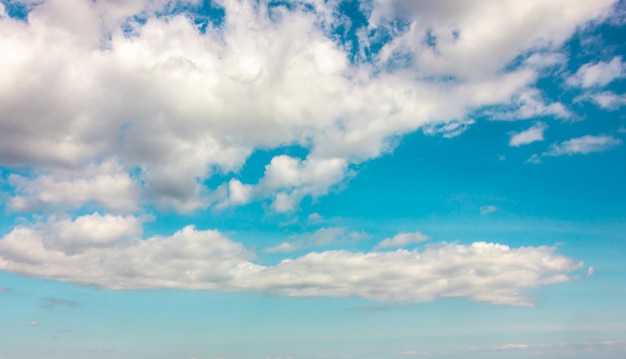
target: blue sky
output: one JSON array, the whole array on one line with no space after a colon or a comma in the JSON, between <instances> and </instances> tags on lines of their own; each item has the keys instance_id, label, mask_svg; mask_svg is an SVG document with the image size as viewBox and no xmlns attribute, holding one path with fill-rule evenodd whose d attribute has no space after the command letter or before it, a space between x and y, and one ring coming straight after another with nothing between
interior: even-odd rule
<instances>
[{"instance_id":1,"label":"blue sky","mask_svg":"<svg viewBox=\"0 0 626 359\"><path fill-rule=\"evenodd\" d=\"M113 1L59 0L0 0L0 205L4 214L0 219L0 359L65 358L173 359L262 358L623 358L626 353L626 236L626 44L626 4L613 0L502 1L320 0L151 0Z\"/></svg>"}]
</instances>

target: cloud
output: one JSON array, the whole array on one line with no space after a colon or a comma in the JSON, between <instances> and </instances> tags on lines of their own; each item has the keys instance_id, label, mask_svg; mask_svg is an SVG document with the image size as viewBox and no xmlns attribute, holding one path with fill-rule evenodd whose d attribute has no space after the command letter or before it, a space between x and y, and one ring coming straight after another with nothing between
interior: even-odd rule
<instances>
[{"instance_id":1,"label":"cloud","mask_svg":"<svg viewBox=\"0 0 626 359\"><path fill-rule=\"evenodd\" d=\"M618 146L622 144L622 140L606 135L600 135L596 136L592 135L588 135L576 138L551 145L548 150L540 155L534 154L525 162L536 164L542 162L541 158L548 156L561 156L566 155L570 156L580 154L584 155L595 152L602 152L608 150L613 147Z\"/></svg>"},{"instance_id":2,"label":"cloud","mask_svg":"<svg viewBox=\"0 0 626 359\"><path fill-rule=\"evenodd\" d=\"M504 344L506 345L499 346L494 349L502 349L506 350L511 349L528 349L530 345L526 344Z\"/></svg>"},{"instance_id":3,"label":"cloud","mask_svg":"<svg viewBox=\"0 0 626 359\"><path fill-rule=\"evenodd\" d=\"M423 130L425 134L430 135L440 134L443 138L453 138L460 135L468 129L475 121L471 119L467 119L465 120L461 120L453 121L443 124L425 126Z\"/></svg>"},{"instance_id":4,"label":"cloud","mask_svg":"<svg viewBox=\"0 0 626 359\"><path fill-rule=\"evenodd\" d=\"M347 233L347 229L344 227L331 227L329 228L322 228L310 233L308 233L297 235L291 237L292 241L290 242L284 242L276 246L264 249L264 251L270 253L282 252L283 253L291 252L302 249L327 245L343 241L357 240L362 238L362 234L357 232L351 232Z\"/></svg>"},{"instance_id":5,"label":"cloud","mask_svg":"<svg viewBox=\"0 0 626 359\"><path fill-rule=\"evenodd\" d=\"M352 55L347 46L328 35L347 19L336 16L336 2L316 2L311 6L282 7L249 0L220 2L226 15L219 27L209 24L203 31L194 23L193 14L175 12L171 1L99 2L44 0L29 13L27 22L5 16L0 19L1 42L0 81L0 105L4 114L0 120L0 164L33 168L35 177L16 176L11 183L17 193L8 206L18 212L58 206L77 208L92 202L111 211L129 213L142 204L188 212L213 206L221 208L268 200L278 213L296 209L303 198L322 196L351 177L359 164L393 151L397 138L422 128L449 138L459 135L473 123L469 115L482 109L510 105L525 117L533 113L563 115L565 108L523 99L532 92L542 67L559 61L557 57L531 60L534 53L553 54L581 25L607 15L614 1L532 1L529 7L513 0L453 2L374 1L368 14L369 28L360 28L359 54L372 53L371 60ZM302 159L279 154L269 162L263 177L245 184L234 178L256 150L278 149L294 145L308 151ZM226 176L219 198L204 184L216 174ZM381 44L367 34L392 33L392 38ZM394 29L392 16L406 20L407 30ZM514 69L507 66L522 54L529 60ZM434 48L421 41L428 31L436 39ZM398 60L409 58L405 67ZM189 0L190 9L199 3Z\"/></svg>"},{"instance_id":6,"label":"cloud","mask_svg":"<svg viewBox=\"0 0 626 359\"><path fill-rule=\"evenodd\" d=\"M0 293L9 293L13 291L9 288L4 287L0 287Z\"/></svg>"},{"instance_id":7,"label":"cloud","mask_svg":"<svg viewBox=\"0 0 626 359\"><path fill-rule=\"evenodd\" d=\"M487 205L489 206L481 206L480 209L480 214L482 215L486 215L498 211L498 209L496 206L492 205Z\"/></svg>"},{"instance_id":8,"label":"cloud","mask_svg":"<svg viewBox=\"0 0 626 359\"><path fill-rule=\"evenodd\" d=\"M39 175L34 178L30 178L13 174L9 176L9 183L14 187L17 194L11 198L8 204L11 210L21 212L37 210L42 207L67 208L77 208L88 202L93 202L105 208L122 212L129 212L137 209L139 200L139 187L129 176L122 166L114 160L108 160L96 165L89 165L79 169L56 169L49 173Z\"/></svg>"},{"instance_id":9,"label":"cloud","mask_svg":"<svg viewBox=\"0 0 626 359\"><path fill-rule=\"evenodd\" d=\"M388 248L395 247L404 247L411 244L415 244L427 241L430 237L419 232L403 232L396 235L390 238L387 238L380 242L375 248L378 249Z\"/></svg>"},{"instance_id":10,"label":"cloud","mask_svg":"<svg viewBox=\"0 0 626 359\"><path fill-rule=\"evenodd\" d=\"M626 105L626 94L618 95L612 92L608 91L597 93L586 96L585 99L589 99L595 103L602 108L610 110L616 110L621 107Z\"/></svg>"},{"instance_id":11,"label":"cloud","mask_svg":"<svg viewBox=\"0 0 626 359\"><path fill-rule=\"evenodd\" d=\"M39 326L41 324L37 321L32 321L30 322L26 325L33 327Z\"/></svg>"},{"instance_id":12,"label":"cloud","mask_svg":"<svg viewBox=\"0 0 626 359\"><path fill-rule=\"evenodd\" d=\"M567 79L567 83L571 86L575 86L584 88L599 87L604 86L617 79L624 77L626 73L624 65L621 56L616 56L609 62L600 61L596 63L589 63L585 64L578 69L576 73Z\"/></svg>"},{"instance_id":13,"label":"cloud","mask_svg":"<svg viewBox=\"0 0 626 359\"><path fill-rule=\"evenodd\" d=\"M141 222L137 217L131 216L100 215L97 211L92 214L78 217L74 220L68 219L60 219L53 217L43 224L43 230L48 234L44 243L45 247L51 249L59 250L69 254L77 253L87 248L115 246L127 239L137 237L142 233Z\"/></svg>"},{"instance_id":14,"label":"cloud","mask_svg":"<svg viewBox=\"0 0 626 359\"><path fill-rule=\"evenodd\" d=\"M509 142L509 146L517 147L535 142L544 140L544 131L548 126L542 122L538 122L532 126L528 129L524 131L518 133L512 132L510 133L511 137Z\"/></svg>"},{"instance_id":15,"label":"cloud","mask_svg":"<svg viewBox=\"0 0 626 359\"><path fill-rule=\"evenodd\" d=\"M603 135L596 136L590 135L580 137L568 140L561 143L553 144L548 151L543 154L543 156L560 156L565 155L586 154L594 152L603 152L615 146L621 145L622 141L611 136Z\"/></svg>"},{"instance_id":16,"label":"cloud","mask_svg":"<svg viewBox=\"0 0 626 359\"><path fill-rule=\"evenodd\" d=\"M78 302L70 300L68 300L57 298L45 298L43 299L44 303L41 308L48 309L53 309L59 307L65 307L74 308L79 306Z\"/></svg>"},{"instance_id":17,"label":"cloud","mask_svg":"<svg viewBox=\"0 0 626 359\"><path fill-rule=\"evenodd\" d=\"M555 253L555 247L528 247L512 248L500 244L477 242L470 245L447 243L432 245L421 251L400 249L388 252L352 252L341 250L313 252L269 266L253 263L254 254L246 250L242 244L230 240L216 230L197 230L190 225L168 237L155 236L145 239L127 238L114 245L89 247L71 254L47 245L55 236L39 227L19 226L0 239L0 270L114 290L127 290L147 288L170 288L227 291L255 291L280 295L304 297L318 296L343 297L356 296L371 300L395 302L414 302L429 301L447 297L466 297L471 300L499 304L528 306L534 302L524 292L531 288L569 281L576 277L567 274L582 269L584 264ZM421 237L414 235L395 236L405 242Z\"/></svg>"}]
</instances>

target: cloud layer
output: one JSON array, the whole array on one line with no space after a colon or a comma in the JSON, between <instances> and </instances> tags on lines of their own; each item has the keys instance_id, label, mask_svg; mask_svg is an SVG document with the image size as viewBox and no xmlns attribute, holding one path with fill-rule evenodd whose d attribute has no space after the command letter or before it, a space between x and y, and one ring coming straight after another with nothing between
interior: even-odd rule
<instances>
[{"instance_id":1,"label":"cloud layer","mask_svg":"<svg viewBox=\"0 0 626 359\"><path fill-rule=\"evenodd\" d=\"M570 273L582 269L584 264L555 253L555 247L529 247L511 248L505 245L479 242L468 245L445 243L432 245L421 251L400 249L388 252L352 252L341 250L314 252L270 266L255 264L253 253L214 230L201 231L189 226L168 237L139 238L133 228L133 219L104 217L95 214L70 221L59 221L38 226L24 226L16 228L0 240L0 270L110 289L171 288L229 291L255 291L292 296L356 296L377 301L406 302L430 301L443 297L466 297L472 300L511 305L532 305L532 299L524 292L535 287L569 281L574 278ZM404 233L391 239L389 246L425 239L425 235ZM66 232L76 233L71 243L67 243L64 237L46 229L51 226L63 226ZM105 228L129 227L103 239L100 235Z\"/></svg>"}]
</instances>

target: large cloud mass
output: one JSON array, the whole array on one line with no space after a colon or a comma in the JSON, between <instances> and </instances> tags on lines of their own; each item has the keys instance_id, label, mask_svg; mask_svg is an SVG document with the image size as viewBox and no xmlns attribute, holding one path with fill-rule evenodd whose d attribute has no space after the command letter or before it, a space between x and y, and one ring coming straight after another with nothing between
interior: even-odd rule
<instances>
[{"instance_id":1,"label":"large cloud mass","mask_svg":"<svg viewBox=\"0 0 626 359\"><path fill-rule=\"evenodd\" d=\"M426 125L448 124L446 128L458 132L458 123L471 124L471 112L492 105L524 106L522 116L567 114L561 104L543 104L541 98L525 99L532 90L541 62L538 57L548 58L580 26L609 12L613 0L539 1L440 1L436 2L384 1L362 6L370 21L356 33L358 39L350 43L337 41L335 30L346 18L339 16L336 2L296 2L290 8L245 0L219 2L226 14L219 26L209 23L203 32L190 16L172 11L176 3L167 1L95 2L79 0L46 0L33 7L25 22L0 14L0 33L0 54L0 163L11 166L35 166L45 177L27 184L18 180L15 186L28 192L26 198L17 198L12 205L18 211L47 202L39 194L68 183L67 177L53 173L59 169L97 167L104 163L118 163L127 171L139 170L135 179L149 203L189 211L218 203L223 207L269 198L278 212L292 210L305 195L321 196L351 172L349 167L393 149L391 139ZM305 160L280 155L269 162L265 175L243 200L211 196L201 182L217 172L237 173L254 150L296 145L310 150ZM133 208L138 203L104 202L100 190L85 190L69 202L97 200L113 210ZM71 181L99 186L103 177L73 176ZM110 180L130 191L135 189L117 174ZM530 59L516 67L506 67L519 56ZM367 34L390 33L390 41ZM400 18L409 25L401 29L393 20ZM276 175L290 175L277 180Z\"/></svg>"},{"instance_id":2,"label":"large cloud mass","mask_svg":"<svg viewBox=\"0 0 626 359\"><path fill-rule=\"evenodd\" d=\"M429 237L417 232L399 234L382 241L373 252L326 251L310 253L272 265L255 263L253 253L218 231L202 231L189 226L170 236L142 238L142 215L170 210L186 213L211 208L215 211L263 200L275 212L296 211L303 198L323 196L358 172L359 164L393 151L400 137L420 129L429 135L457 136L486 115L502 120L573 116L564 103L547 101L536 85L542 73L565 61L562 46L579 28L610 15L615 0L449 0L441 1L375 0L358 2L363 18L345 16L339 1L311 1L226 0L213 2L209 11L206 1L19 0L29 11L25 19L16 18L0 3L0 164L11 173L2 184L7 211L24 213L27 219L0 238L0 270L111 289L176 288L263 292L295 296L357 296L369 299L405 302L427 301L442 297L462 297L493 303L529 305L528 289L572 279L583 264L555 253L555 247L512 247L489 243L427 245L424 250L377 251L381 249L418 244ZM570 88L583 88L602 107L620 107L620 95L598 90L625 75L621 56L606 61L593 62L564 77ZM590 135L559 142L534 158L598 152L621 144L621 140L608 135ZM298 251L351 234L339 228L325 230L265 250L269 253ZM511 136L511 147L542 140L547 125L537 124ZM271 151L256 178L240 177L242 168L256 151Z\"/></svg>"},{"instance_id":3,"label":"large cloud mass","mask_svg":"<svg viewBox=\"0 0 626 359\"><path fill-rule=\"evenodd\" d=\"M401 249L388 252L351 252L339 250L310 253L294 259L286 259L273 266L265 266L253 263L254 254L215 230L200 231L188 226L169 237L153 237L143 240L137 237L136 218L103 216L97 213L74 220L53 220L41 226L23 226L15 229L0 240L0 269L52 279L113 289L167 288L204 289L227 291L256 291L293 296L355 296L375 300L402 302L430 301L442 297L467 297L473 300L499 304L532 305L532 300L524 292L530 288L573 280L567 273L580 270L584 264L554 253L553 247L533 247L511 248L505 245L479 242L470 245L444 244L433 245L422 251Z\"/></svg>"}]
</instances>

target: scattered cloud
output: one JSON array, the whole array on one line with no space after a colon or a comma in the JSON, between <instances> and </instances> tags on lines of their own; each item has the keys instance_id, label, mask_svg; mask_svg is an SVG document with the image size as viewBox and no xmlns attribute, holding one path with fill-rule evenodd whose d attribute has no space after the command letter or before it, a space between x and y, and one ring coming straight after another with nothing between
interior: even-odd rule
<instances>
[{"instance_id":1,"label":"scattered cloud","mask_svg":"<svg viewBox=\"0 0 626 359\"><path fill-rule=\"evenodd\" d=\"M37 321L32 321L30 322L26 325L33 327L39 326L41 324Z\"/></svg>"},{"instance_id":2,"label":"scattered cloud","mask_svg":"<svg viewBox=\"0 0 626 359\"><path fill-rule=\"evenodd\" d=\"M404 247L408 245L413 244L421 243L430 239L430 237L419 232L403 232L396 235L390 238L387 238L380 242L374 249L379 249L399 247Z\"/></svg>"},{"instance_id":3,"label":"scattered cloud","mask_svg":"<svg viewBox=\"0 0 626 359\"><path fill-rule=\"evenodd\" d=\"M600 61L596 63L589 63L585 64L578 69L576 73L567 79L567 83L571 86L575 86L584 88L599 87L604 86L617 79L624 77L626 74L626 68L623 63L621 56L616 56L609 62Z\"/></svg>"},{"instance_id":4,"label":"scattered cloud","mask_svg":"<svg viewBox=\"0 0 626 359\"><path fill-rule=\"evenodd\" d=\"M542 122L538 122L526 130L518 133L512 131L510 134L511 137L509 142L509 146L517 147L535 142L544 140L544 132L548 126Z\"/></svg>"},{"instance_id":5,"label":"scattered cloud","mask_svg":"<svg viewBox=\"0 0 626 359\"><path fill-rule=\"evenodd\" d=\"M8 293L12 292L12 289L4 287L0 287L0 293Z\"/></svg>"},{"instance_id":6,"label":"scattered cloud","mask_svg":"<svg viewBox=\"0 0 626 359\"><path fill-rule=\"evenodd\" d=\"M533 300L523 293L526 289L569 281L576 277L566 274L582 269L584 264L555 253L555 247L529 247L511 248L505 245L479 242L468 245L445 243L429 246L422 251L401 249L388 252L351 252L343 250L312 252L293 259L286 259L273 266L265 266L253 263L254 254L246 250L242 244L230 240L218 231L200 231L188 226L168 237L155 236L145 239L127 238L112 246L90 247L71 254L61 249L48 246L47 242L55 240L54 235L38 227L19 226L0 239L0 270L116 290L155 288L199 289L225 291L256 291L289 296L356 296L376 301L409 302L431 301L444 297L466 297L474 301L525 306L532 305ZM387 244L392 245L423 240L423 235L413 233L392 237ZM311 237L323 241L329 237Z\"/></svg>"}]
</instances>

